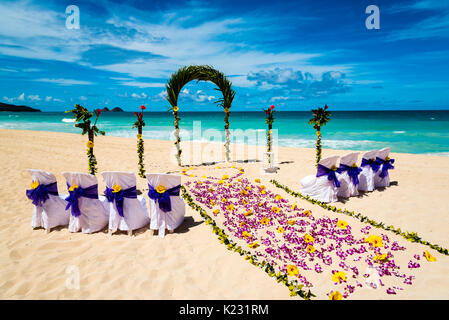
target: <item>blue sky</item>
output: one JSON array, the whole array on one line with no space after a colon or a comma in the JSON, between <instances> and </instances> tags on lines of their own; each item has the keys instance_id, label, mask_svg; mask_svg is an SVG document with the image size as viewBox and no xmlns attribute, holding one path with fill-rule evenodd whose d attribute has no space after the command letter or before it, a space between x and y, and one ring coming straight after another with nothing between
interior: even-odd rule
<instances>
[{"instance_id":1,"label":"blue sky","mask_svg":"<svg viewBox=\"0 0 449 320\"><path fill-rule=\"evenodd\" d=\"M234 111L257 111L274 103L278 110L308 110L326 103L335 110L418 109L449 109L449 0L383 1L258 1L105 1L2 1L0 5L0 101L37 107L45 111L63 111L79 103L91 109L101 107L118 107L134 112L142 103L152 111L165 111L169 103L165 99L165 84L172 73L186 64L209 64L222 71L230 78L237 93L232 107ZM218 108L213 102L221 96L212 83L187 84L179 99L180 111L212 111ZM372 3L380 8L380 30L367 30L365 8ZM67 29L65 9L70 4L80 8L80 29Z\"/></svg>"}]
</instances>

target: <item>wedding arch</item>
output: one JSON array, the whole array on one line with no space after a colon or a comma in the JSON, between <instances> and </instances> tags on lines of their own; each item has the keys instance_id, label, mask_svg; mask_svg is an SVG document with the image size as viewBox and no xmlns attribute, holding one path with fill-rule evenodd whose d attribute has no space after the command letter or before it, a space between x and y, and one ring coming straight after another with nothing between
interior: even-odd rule
<instances>
[{"instance_id":1,"label":"wedding arch","mask_svg":"<svg viewBox=\"0 0 449 320\"><path fill-rule=\"evenodd\" d=\"M225 145L224 143L226 160L230 161L230 141L229 124L230 108L236 92L232 88L232 84L223 73L210 66L204 65L205 66L192 65L190 66L185 66L181 68L171 76L166 86L167 92L167 99L171 105L170 111L171 109L174 115L175 137L176 139L175 144L177 148L177 152L176 156L179 166L181 166L181 156L182 150L180 146L179 123L180 119L178 115L179 108L178 103L178 97L183 87L192 80L203 81L209 81L213 83L218 87L214 89L221 91L223 98L217 100L215 103L222 107L225 113L224 123L225 121Z\"/></svg>"}]
</instances>

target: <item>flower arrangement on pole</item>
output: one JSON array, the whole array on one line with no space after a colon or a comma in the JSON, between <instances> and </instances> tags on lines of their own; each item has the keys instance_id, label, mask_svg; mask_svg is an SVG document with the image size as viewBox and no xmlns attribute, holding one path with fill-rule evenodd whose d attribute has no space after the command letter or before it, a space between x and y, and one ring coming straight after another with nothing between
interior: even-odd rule
<instances>
[{"instance_id":1,"label":"flower arrangement on pole","mask_svg":"<svg viewBox=\"0 0 449 320\"><path fill-rule=\"evenodd\" d=\"M144 157L144 143L142 133L142 129L145 125L145 123L143 119L143 111L147 108L143 105L141 106L140 107L140 113L136 112L134 112L134 113L137 118L137 119L134 123L133 128L137 128L138 129L137 140L137 150L139 161L138 160L139 170L139 176L143 178L145 178Z\"/></svg>"},{"instance_id":2,"label":"flower arrangement on pole","mask_svg":"<svg viewBox=\"0 0 449 320\"><path fill-rule=\"evenodd\" d=\"M267 146L268 158L268 162L271 166L271 156L270 152L272 151L272 125L274 121L274 116L273 116L275 109L274 111L275 106L271 105L267 110L263 109L266 115L265 121L268 125L267 138Z\"/></svg>"},{"instance_id":3,"label":"flower arrangement on pole","mask_svg":"<svg viewBox=\"0 0 449 320\"><path fill-rule=\"evenodd\" d=\"M309 120L309 124L314 126L313 127L316 131L317 138L316 145L316 163L318 166L318 164L321 159L321 154L322 150L321 143L321 127L325 125L330 121L331 112L327 111L328 108L327 103L324 108L320 107L312 110L313 114L313 118Z\"/></svg>"},{"instance_id":4,"label":"flower arrangement on pole","mask_svg":"<svg viewBox=\"0 0 449 320\"><path fill-rule=\"evenodd\" d=\"M88 157L88 169L89 173L94 175L97 171L97 163L96 158L93 151L94 145L94 137L98 135L105 135L105 132L98 129L96 125L99 117L101 113L101 109L96 109L94 112L96 116L93 126L90 120L94 114L86 109L86 108L78 104L75 104L75 108L64 112L67 113L74 113L73 117L76 123L75 126L82 129L82 135L88 133L87 151L86 153Z\"/></svg>"}]
</instances>

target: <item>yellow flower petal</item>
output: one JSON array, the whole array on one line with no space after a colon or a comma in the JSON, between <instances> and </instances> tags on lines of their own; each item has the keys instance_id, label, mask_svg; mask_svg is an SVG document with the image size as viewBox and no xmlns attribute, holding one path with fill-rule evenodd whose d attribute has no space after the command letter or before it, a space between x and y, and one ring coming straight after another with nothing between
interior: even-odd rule
<instances>
[{"instance_id":1,"label":"yellow flower petal","mask_svg":"<svg viewBox=\"0 0 449 320\"><path fill-rule=\"evenodd\" d=\"M254 242L250 244L248 244L248 247L253 248L255 248L259 246L258 242L256 242L258 241Z\"/></svg>"},{"instance_id":2,"label":"yellow flower petal","mask_svg":"<svg viewBox=\"0 0 449 320\"><path fill-rule=\"evenodd\" d=\"M342 220L338 220L337 225L340 229L346 229L348 225L348 223L347 222Z\"/></svg>"},{"instance_id":3,"label":"yellow flower petal","mask_svg":"<svg viewBox=\"0 0 449 320\"><path fill-rule=\"evenodd\" d=\"M304 239L305 242L308 243L313 242L314 240L314 239L311 235L307 234L305 234Z\"/></svg>"},{"instance_id":4,"label":"yellow flower petal","mask_svg":"<svg viewBox=\"0 0 449 320\"><path fill-rule=\"evenodd\" d=\"M299 269L294 265L287 265L287 271L288 275L293 276L298 276L299 274Z\"/></svg>"},{"instance_id":5,"label":"yellow flower petal","mask_svg":"<svg viewBox=\"0 0 449 320\"><path fill-rule=\"evenodd\" d=\"M346 281L346 274L342 271L337 271L339 272L335 272L332 276L332 278L333 282L338 283L342 283L340 282Z\"/></svg>"},{"instance_id":6,"label":"yellow flower petal","mask_svg":"<svg viewBox=\"0 0 449 320\"><path fill-rule=\"evenodd\" d=\"M434 258L427 250L425 252L425 256L428 261L431 262L435 262L436 260L435 256Z\"/></svg>"},{"instance_id":7,"label":"yellow flower petal","mask_svg":"<svg viewBox=\"0 0 449 320\"><path fill-rule=\"evenodd\" d=\"M32 181L31 186L32 189L35 189L39 187L39 182L37 181Z\"/></svg>"},{"instance_id":8,"label":"yellow flower petal","mask_svg":"<svg viewBox=\"0 0 449 320\"><path fill-rule=\"evenodd\" d=\"M333 292L332 291L330 295L329 296L329 300L342 300L343 298L342 294L337 291Z\"/></svg>"}]
</instances>

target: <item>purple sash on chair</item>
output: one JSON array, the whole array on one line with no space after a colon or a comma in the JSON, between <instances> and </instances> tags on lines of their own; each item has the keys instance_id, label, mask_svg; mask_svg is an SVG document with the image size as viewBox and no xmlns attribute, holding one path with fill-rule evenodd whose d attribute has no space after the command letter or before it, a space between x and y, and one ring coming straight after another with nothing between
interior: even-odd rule
<instances>
[{"instance_id":1,"label":"purple sash on chair","mask_svg":"<svg viewBox=\"0 0 449 320\"><path fill-rule=\"evenodd\" d=\"M388 170L390 169L394 169L394 166L391 164L393 164L395 160L393 159L391 159L385 160L377 157L376 160L377 161L382 164L382 167L381 172L379 175L380 178L385 178L387 175L388 177Z\"/></svg>"},{"instance_id":2,"label":"purple sash on chair","mask_svg":"<svg viewBox=\"0 0 449 320\"><path fill-rule=\"evenodd\" d=\"M50 195L58 196L57 183L58 182L56 182L45 185L41 184L35 189L27 189L26 192L26 196L31 200L32 200L33 205L38 206L40 206L48 200Z\"/></svg>"},{"instance_id":3,"label":"purple sash on chair","mask_svg":"<svg viewBox=\"0 0 449 320\"><path fill-rule=\"evenodd\" d=\"M381 164L382 163L377 160L378 159L380 158L374 159L368 159L362 158L361 167L363 167L369 165L375 173L379 170Z\"/></svg>"},{"instance_id":4,"label":"purple sash on chair","mask_svg":"<svg viewBox=\"0 0 449 320\"><path fill-rule=\"evenodd\" d=\"M111 188L106 187L105 192L104 191L106 199L107 197L108 202L113 202L115 199L115 204L118 212L121 217L124 217L123 208L124 198L131 198L136 199L137 195L136 186L134 186L124 190L120 190L119 192L113 192L113 189Z\"/></svg>"},{"instance_id":5,"label":"purple sash on chair","mask_svg":"<svg viewBox=\"0 0 449 320\"><path fill-rule=\"evenodd\" d=\"M77 217L81 214L78 203L78 198L83 197L93 199L98 199L98 184L93 185L87 188L84 188L80 187L76 188L72 191L70 191L70 186L67 182L67 186L69 190L69 196L64 200L68 201L68 203L66 207L66 210L70 208L71 208L71 212L72 216Z\"/></svg>"},{"instance_id":6,"label":"purple sash on chair","mask_svg":"<svg viewBox=\"0 0 449 320\"><path fill-rule=\"evenodd\" d=\"M324 166L320 164L318 164L318 167L316 177L327 175L329 181L333 180L334 186L338 188L340 187L340 183L336 175L336 171L335 171Z\"/></svg>"},{"instance_id":7,"label":"purple sash on chair","mask_svg":"<svg viewBox=\"0 0 449 320\"><path fill-rule=\"evenodd\" d=\"M181 185L178 185L167 190L162 193L157 192L155 188L149 184L148 183L149 190L148 195L150 199L154 200L159 203L159 207L163 212L167 212L171 211L171 203L170 196L179 196L180 192L180 189Z\"/></svg>"},{"instance_id":8,"label":"purple sash on chair","mask_svg":"<svg viewBox=\"0 0 449 320\"><path fill-rule=\"evenodd\" d=\"M337 170L337 172L341 174L342 173L347 171L348 176L350 177L354 185L357 186L359 183L358 175L362 172L362 169L358 167L349 166L344 164L340 164L340 166Z\"/></svg>"}]
</instances>

